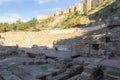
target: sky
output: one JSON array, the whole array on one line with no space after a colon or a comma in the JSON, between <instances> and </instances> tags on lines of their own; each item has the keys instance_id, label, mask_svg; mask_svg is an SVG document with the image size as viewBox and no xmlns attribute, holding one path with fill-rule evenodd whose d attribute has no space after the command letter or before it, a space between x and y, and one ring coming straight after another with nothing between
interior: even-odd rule
<instances>
[{"instance_id":1,"label":"sky","mask_svg":"<svg viewBox=\"0 0 120 80\"><path fill-rule=\"evenodd\" d=\"M25 22L37 17L38 14L42 14L47 15L54 13L58 11L60 11L67 8L75 3L81 2L83 0L0 0L0 22L4 23L6 22L10 23L14 22L19 19L20 19L20 20Z\"/></svg>"}]
</instances>

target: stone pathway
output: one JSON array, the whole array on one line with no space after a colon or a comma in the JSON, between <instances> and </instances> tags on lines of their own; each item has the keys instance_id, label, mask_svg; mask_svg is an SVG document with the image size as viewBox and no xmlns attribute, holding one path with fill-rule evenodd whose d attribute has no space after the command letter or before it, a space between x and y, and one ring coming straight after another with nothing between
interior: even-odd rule
<instances>
[{"instance_id":1,"label":"stone pathway","mask_svg":"<svg viewBox=\"0 0 120 80\"><path fill-rule=\"evenodd\" d=\"M99 64L104 65L102 66L107 66L111 67L120 68L120 58L118 57L116 58L110 59L106 59L100 62Z\"/></svg>"},{"instance_id":2,"label":"stone pathway","mask_svg":"<svg viewBox=\"0 0 120 80\"><path fill-rule=\"evenodd\" d=\"M58 58L56 57L61 58L59 57L64 58L69 58L73 56L78 55L77 53L69 51L55 51L54 49L50 49L42 50L38 48L39 49L29 48L23 49L25 48L21 49L22 50L26 51L24 52L26 53L39 54L45 54L45 55L50 57L54 57Z\"/></svg>"}]
</instances>

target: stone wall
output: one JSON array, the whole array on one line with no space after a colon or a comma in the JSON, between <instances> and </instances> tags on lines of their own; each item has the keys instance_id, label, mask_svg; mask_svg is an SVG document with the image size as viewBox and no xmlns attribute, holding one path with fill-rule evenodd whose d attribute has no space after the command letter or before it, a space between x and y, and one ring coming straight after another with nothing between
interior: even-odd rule
<instances>
[{"instance_id":1,"label":"stone wall","mask_svg":"<svg viewBox=\"0 0 120 80\"><path fill-rule=\"evenodd\" d=\"M92 5L100 3L104 1L105 0L92 0L92 4L91 2Z\"/></svg>"},{"instance_id":2,"label":"stone wall","mask_svg":"<svg viewBox=\"0 0 120 80\"><path fill-rule=\"evenodd\" d=\"M111 26L111 28L108 27L101 31L102 30L96 32L96 36L94 33L90 35L92 35L92 37L87 37L81 40L81 42L77 43L74 46L73 50L77 52L78 53L79 53L84 56L88 55L97 56L106 57L110 57L116 55L120 55L120 48L119 50L120 46L120 35L119 37L120 33L120 26ZM102 34L101 36L99 35Z\"/></svg>"},{"instance_id":3,"label":"stone wall","mask_svg":"<svg viewBox=\"0 0 120 80\"><path fill-rule=\"evenodd\" d=\"M91 5L92 7L91 1L93 0L86 0L87 5L87 9L90 10L91 10Z\"/></svg>"},{"instance_id":4,"label":"stone wall","mask_svg":"<svg viewBox=\"0 0 120 80\"><path fill-rule=\"evenodd\" d=\"M92 5L94 5L102 2L105 0L85 0L83 1L79 2L81 3L76 3L73 5L69 7L68 8L58 12L56 12L47 16L43 15L39 15L37 16L37 20L40 21L49 17L53 17L66 14L71 13L77 11L84 12L84 4L86 1L87 5L87 9L90 10L91 10Z\"/></svg>"},{"instance_id":5,"label":"stone wall","mask_svg":"<svg viewBox=\"0 0 120 80\"><path fill-rule=\"evenodd\" d=\"M100 3L104 1L105 0L86 0L82 1L80 3L76 3L73 5L69 7L68 8L58 12L56 12L53 14L49 15L49 17L53 17L66 14L69 13L71 13L77 11L84 12L84 4L86 1L87 5L87 9L90 10L91 10L92 5Z\"/></svg>"},{"instance_id":6,"label":"stone wall","mask_svg":"<svg viewBox=\"0 0 120 80\"><path fill-rule=\"evenodd\" d=\"M79 3L75 3L75 4L71 6L66 9L63 10L59 12L55 12L54 15L52 14L49 16L52 17L60 15L63 15L69 13L76 12L74 11L79 11L83 12L84 6L84 2L83 1ZM90 0L86 0L88 1ZM89 6L89 8L90 8L90 7Z\"/></svg>"}]
</instances>

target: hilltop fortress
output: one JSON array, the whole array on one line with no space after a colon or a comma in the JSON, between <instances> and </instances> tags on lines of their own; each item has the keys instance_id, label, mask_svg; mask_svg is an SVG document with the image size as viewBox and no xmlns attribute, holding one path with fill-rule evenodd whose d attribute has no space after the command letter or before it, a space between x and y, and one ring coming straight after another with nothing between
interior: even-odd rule
<instances>
[{"instance_id":1,"label":"hilltop fortress","mask_svg":"<svg viewBox=\"0 0 120 80\"><path fill-rule=\"evenodd\" d=\"M73 5L69 7L68 8L58 12L52 13L54 14L46 15L41 15L41 14L37 16L37 20L40 21L49 17L53 17L66 14L69 13L71 13L77 11L84 12L85 8L85 3L87 7L88 12L90 9L91 11L91 7L96 4L101 3L105 0L85 0L79 3L76 3Z\"/></svg>"}]
</instances>

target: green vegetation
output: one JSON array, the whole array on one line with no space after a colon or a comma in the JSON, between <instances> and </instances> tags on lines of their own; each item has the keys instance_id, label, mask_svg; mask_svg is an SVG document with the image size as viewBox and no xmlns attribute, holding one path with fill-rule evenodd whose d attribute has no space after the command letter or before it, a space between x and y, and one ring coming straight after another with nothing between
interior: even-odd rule
<instances>
[{"instance_id":1,"label":"green vegetation","mask_svg":"<svg viewBox=\"0 0 120 80\"><path fill-rule=\"evenodd\" d=\"M102 3L100 3L92 5L92 9L88 11L87 6L86 2L85 4L84 2L84 12L77 11L72 13L67 14L54 17L50 17L41 21L39 24L38 21L34 18L31 20L27 22L23 22L20 20L16 21L16 23L8 24L10 23L0 23L0 32L7 31L40 31L44 30L57 29L61 29L72 28L80 26L79 27L81 26L79 25L84 25L88 24L92 22L98 22L101 18L103 21L111 17L118 16L120 15L120 10L119 12L120 6L119 7L120 3L120 0L106 0Z\"/></svg>"},{"instance_id":2,"label":"green vegetation","mask_svg":"<svg viewBox=\"0 0 120 80\"><path fill-rule=\"evenodd\" d=\"M50 24L53 20L54 22L54 18L48 18L40 22L40 24L36 25L38 31L39 30L40 31L49 29L50 27L49 26L49 22Z\"/></svg>"},{"instance_id":3,"label":"green vegetation","mask_svg":"<svg viewBox=\"0 0 120 80\"><path fill-rule=\"evenodd\" d=\"M81 23L80 19L82 18L83 14L80 13L82 12L77 11L76 12L68 14L66 14L66 17L59 23L54 27L52 28L57 28L61 29L72 28L76 26L76 25L80 25Z\"/></svg>"},{"instance_id":4,"label":"green vegetation","mask_svg":"<svg viewBox=\"0 0 120 80\"><path fill-rule=\"evenodd\" d=\"M99 21L99 19L105 20L111 17L118 16L120 15L115 13L119 13L120 11L117 9L116 4L116 3L120 3L120 2L117 2L120 0L106 0L102 3L96 4L92 6L92 9L88 12L90 13L89 18L93 20L93 19L97 21L95 22Z\"/></svg>"},{"instance_id":5,"label":"green vegetation","mask_svg":"<svg viewBox=\"0 0 120 80\"><path fill-rule=\"evenodd\" d=\"M34 17L33 19L27 22L22 22L21 20L17 20L16 23L0 23L0 32L13 31L32 31L37 30L36 27L37 21Z\"/></svg>"},{"instance_id":6,"label":"green vegetation","mask_svg":"<svg viewBox=\"0 0 120 80\"><path fill-rule=\"evenodd\" d=\"M71 13L63 15L65 16L63 20L61 20L57 23L56 24L56 25L52 26L48 25L56 20L57 19L55 18L60 19L58 18L62 16L53 17L52 19L47 18L49 19L43 20L39 25L41 26L39 27L41 30L52 29L64 29L69 28L80 27L82 25L87 25L91 23L92 22L98 22L100 19L104 21L105 20L108 18L118 15L117 16L120 14L119 8L116 7L116 3L119 3L120 5L120 1L118 0L105 0L104 2L95 4L93 5L91 10L89 11L88 12L87 5L88 4L84 3L84 11L83 13L79 11L78 11Z\"/></svg>"}]
</instances>

